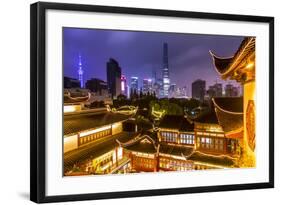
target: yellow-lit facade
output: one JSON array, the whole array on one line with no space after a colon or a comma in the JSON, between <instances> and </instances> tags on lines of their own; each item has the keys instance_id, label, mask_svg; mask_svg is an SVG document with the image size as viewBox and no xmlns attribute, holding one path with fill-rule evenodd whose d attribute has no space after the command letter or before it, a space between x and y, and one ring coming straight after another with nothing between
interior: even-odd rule
<instances>
[{"instance_id":1,"label":"yellow-lit facade","mask_svg":"<svg viewBox=\"0 0 281 205\"><path fill-rule=\"evenodd\" d=\"M122 122L118 122L113 124L107 125L89 130L85 130L68 136L64 136L64 153L77 149L82 146L94 141L113 135L118 134L122 132Z\"/></svg>"},{"instance_id":2,"label":"yellow-lit facade","mask_svg":"<svg viewBox=\"0 0 281 205\"><path fill-rule=\"evenodd\" d=\"M195 142L194 132L188 131L181 131L174 129L160 128L157 134L159 142L170 144L175 144L188 145L193 146Z\"/></svg>"},{"instance_id":3,"label":"yellow-lit facade","mask_svg":"<svg viewBox=\"0 0 281 205\"><path fill-rule=\"evenodd\" d=\"M225 153L226 151L226 145L224 133L220 125L216 124L204 123L195 123L195 128L196 146L196 150L211 153Z\"/></svg>"},{"instance_id":4,"label":"yellow-lit facade","mask_svg":"<svg viewBox=\"0 0 281 205\"><path fill-rule=\"evenodd\" d=\"M81 104L78 104L74 105L64 105L64 113L67 113L78 112L82 110L82 108Z\"/></svg>"},{"instance_id":5,"label":"yellow-lit facade","mask_svg":"<svg viewBox=\"0 0 281 205\"><path fill-rule=\"evenodd\" d=\"M76 134L72 135L66 136L64 138L64 153L69 152L69 151L74 150L78 148L78 135Z\"/></svg>"},{"instance_id":6,"label":"yellow-lit facade","mask_svg":"<svg viewBox=\"0 0 281 205\"><path fill-rule=\"evenodd\" d=\"M89 166L86 168L89 173L102 174L106 174L111 172L114 167L118 166L118 162L122 160L123 156L123 148L121 147L117 147L104 154L93 159L92 158L92 163L89 163Z\"/></svg>"}]
</instances>

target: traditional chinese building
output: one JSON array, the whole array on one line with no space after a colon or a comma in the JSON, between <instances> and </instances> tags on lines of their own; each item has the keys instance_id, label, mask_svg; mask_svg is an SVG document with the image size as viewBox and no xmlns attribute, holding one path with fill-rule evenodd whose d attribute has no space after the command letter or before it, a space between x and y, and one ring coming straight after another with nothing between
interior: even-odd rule
<instances>
[{"instance_id":1,"label":"traditional chinese building","mask_svg":"<svg viewBox=\"0 0 281 205\"><path fill-rule=\"evenodd\" d=\"M157 139L145 134L146 135L140 135L128 141L123 143L119 142L121 147L123 148L123 158L126 158L130 160L130 172L143 172L174 171L178 171L199 170L206 169L227 168L235 166L234 158L227 156L218 156L202 153L204 152L197 151L191 146L161 143L157 142Z\"/></svg>"},{"instance_id":2,"label":"traditional chinese building","mask_svg":"<svg viewBox=\"0 0 281 205\"><path fill-rule=\"evenodd\" d=\"M194 140L194 125L192 121L188 119L183 116L171 115L165 115L161 121L159 125L158 138L159 141L163 143L172 144L188 145L193 146L195 141Z\"/></svg>"},{"instance_id":3,"label":"traditional chinese building","mask_svg":"<svg viewBox=\"0 0 281 205\"><path fill-rule=\"evenodd\" d=\"M88 92L71 95L71 93L66 91L64 97L64 131L63 142L64 164L64 175L102 174L113 173L117 171L122 171L128 162L128 159L123 158L122 148L119 145L116 140L130 140L133 136L128 132L124 132L123 127L123 123L130 118L130 115L125 115L111 112L105 108L89 109L82 109L84 103L88 101L90 97Z\"/></svg>"},{"instance_id":4,"label":"traditional chinese building","mask_svg":"<svg viewBox=\"0 0 281 205\"><path fill-rule=\"evenodd\" d=\"M234 55L230 57L219 57L210 51L211 56L212 56L215 68L222 79L228 79L235 80L240 83L243 87L243 130L242 148L243 159L241 162L241 166L252 167L250 166L255 166L255 113L255 37L245 37L240 46ZM217 105L216 109L218 113L224 113L224 116L228 115L237 116L242 114L236 114L229 112L223 112L228 110L220 109ZM235 127L232 134L229 130L228 135L234 134L235 135L239 135L242 131L240 131ZM226 119L222 119L220 120L225 121Z\"/></svg>"},{"instance_id":5,"label":"traditional chinese building","mask_svg":"<svg viewBox=\"0 0 281 205\"><path fill-rule=\"evenodd\" d=\"M128 157L130 160L131 172L154 172L158 171L158 150L159 148L157 144L155 139L148 135L140 135L140 134L133 139L126 142L120 142L119 140L120 146L124 149L123 154L124 152L124 157Z\"/></svg>"},{"instance_id":6,"label":"traditional chinese building","mask_svg":"<svg viewBox=\"0 0 281 205\"><path fill-rule=\"evenodd\" d=\"M194 121L195 127L194 129L196 145L196 150L206 153L218 155L221 154L226 154L231 156L238 155L240 151L239 142L243 137L243 99L236 97L232 98L222 97L220 98L213 98L212 103L211 110L207 113L197 117Z\"/></svg>"},{"instance_id":7,"label":"traditional chinese building","mask_svg":"<svg viewBox=\"0 0 281 205\"><path fill-rule=\"evenodd\" d=\"M149 132L145 134L141 134L129 141L120 143L120 146L124 149L123 154L130 159L131 168L133 172L145 172L168 171L182 171L204 169L226 168L235 166L235 160L233 157L231 152L225 148L228 142L220 125L219 125L217 120L211 124L201 121L201 123L192 121L183 116L169 115L164 116L159 125L157 133ZM201 126L201 135L199 132L197 137L196 135L196 125ZM216 118L216 113L214 112L214 118ZM205 116L206 119L211 116ZM219 130L213 128L219 128Z\"/></svg>"},{"instance_id":8,"label":"traditional chinese building","mask_svg":"<svg viewBox=\"0 0 281 205\"><path fill-rule=\"evenodd\" d=\"M225 139L224 132L221 126L219 125L216 114L213 109L207 113L202 115L197 116L194 120L195 125L194 129L195 137L195 142L196 150L206 153L213 154L221 154L226 153L226 144Z\"/></svg>"},{"instance_id":9,"label":"traditional chinese building","mask_svg":"<svg viewBox=\"0 0 281 205\"><path fill-rule=\"evenodd\" d=\"M64 113L68 113L77 112L81 111L83 108L85 103L90 100L91 95L88 91L87 89L86 91L83 89L65 89L64 92ZM78 90L77 91L77 92L74 91Z\"/></svg>"}]
</instances>

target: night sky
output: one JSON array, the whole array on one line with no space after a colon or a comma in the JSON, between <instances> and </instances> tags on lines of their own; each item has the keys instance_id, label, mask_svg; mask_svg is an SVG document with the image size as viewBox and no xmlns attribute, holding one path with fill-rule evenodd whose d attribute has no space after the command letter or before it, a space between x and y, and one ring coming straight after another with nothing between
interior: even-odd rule
<instances>
[{"instance_id":1,"label":"night sky","mask_svg":"<svg viewBox=\"0 0 281 205\"><path fill-rule=\"evenodd\" d=\"M106 81L106 63L111 57L118 61L124 75L127 77L127 83L130 83L130 77L135 76L139 77L139 86L142 85L142 78L152 78L152 74L154 70L157 72L157 77L161 78L162 74L163 56L163 43L168 42L169 68L171 83L176 83L179 87L187 86L190 94L191 83L195 80L200 78L207 81L207 86L214 84L216 80L225 84L226 82L222 81L214 68L209 50L214 51L217 55L226 57L231 56L235 53L244 37L234 36L202 35L194 34L161 33L157 32L145 32L123 31L88 29L68 28L64 28L63 33L64 65L64 76L78 78L77 69L78 71L78 59L79 53L81 54L84 73L84 81L93 78L99 78Z\"/></svg>"}]
</instances>

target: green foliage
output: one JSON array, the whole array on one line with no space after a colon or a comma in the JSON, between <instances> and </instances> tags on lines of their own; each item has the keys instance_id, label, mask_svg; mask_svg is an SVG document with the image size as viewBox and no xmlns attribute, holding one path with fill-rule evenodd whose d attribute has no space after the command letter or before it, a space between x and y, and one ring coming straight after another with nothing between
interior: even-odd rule
<instances>
[{"instance_id":1,"label":"green foliage","mask_svg":"<svg viewBox=\"0 0 281 205\"><path fill-rule=\"evenodd\" d=\"M153 107L155 111L165 111L165 114L174 115L183 115L183 109L179 104L172 102L168 99L162 99L157 101L155 100L150 102L149 108L150 110L150 114L152 111L152 107Z\"/></svg>"}]
</instances>

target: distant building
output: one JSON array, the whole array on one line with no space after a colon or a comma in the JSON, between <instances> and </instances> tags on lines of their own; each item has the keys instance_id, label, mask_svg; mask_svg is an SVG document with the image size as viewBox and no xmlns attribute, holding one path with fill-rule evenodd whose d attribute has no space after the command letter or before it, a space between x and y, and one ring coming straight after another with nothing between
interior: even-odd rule
<instances>
[{"instance_id":1,"label":"distant building","mask_svg":"<svg viewBox=\"0 0 281 205\"><path fill-rule=\"evenodd\" d=\"M80 88L80 81L77 79L68 77L64 77L64 88Z\"/></svg>"},{"instance_id":2,"label":"distant building","mask_svg":"<svg viewBox=\"0 0 281 205\"><path fill-rule=\"evenodd\" d=\"M181 96L186 97L188 97L188 91L187 86L185 86L180 89L181 91Z\"/></svg>"},{"instance_id":3,"label":"distant building","mask_svg":"<svg viewBox=\"0 0 281 205\"><path fill-rule=\"evenodd\" d=\"M133 91L136 91L137 93L138 89L138 77L131 77L131 84L129 85L131 85L130 89Z\"/></svg>"},{"instance_id":4,"label":"distant building","mask_svg":"<svg viewBox=\"0 0 281 205\"><path fill-rule=\"evenodd\" d=\"M169 93L170 82L169 73L168 55L168 44L166 43L164 43L163 48L163 72L162 70L163 78L163 97L168 97Z\"/></svg>"},{"instance_id":5,"label":"distant building","mask_svg":"<svg viewBox=\"0 0 281 205\"><path fill-rule=\"evenodd\" d=\"M163 79L159 78L158 78L155 83L154 86L154 88L156 95L158 98L163 97L164 93L163 95Z\"/></svg>"},{"instance_id":6,"label":"distant building","mask_svg":"<svg viewBox=\"0 0 281 205\"><path fill-rule=\"evenodd\" d=\"M209 98L218 97L222 97L223 95L223 90L222 85L221 83L217 83L211 86L209 86L209 88L207 92L207 93L209 97Z\"/></svg>"},{"instance_id":7,"label":"distant building","mask_svg":"<svg viewBox=\"0 0 281 205\"><path fill-rule=\"evenodd\" d=\"M192 98L199 99L197 100L203 101L204 99L204 98L206 91L206 81L199 79L195 81L192 84Z\"/></svg>"},{"instance_id":8,"label":"distant building","mask_svg":"<svg viewBox=\"0 0 281 205\"><path fill-rule=\"evenodd\" d=\"M156 70L153 70L152 73L152 77L153 83L156 83L157 78L157 74Z\"/></svg>"},{"instance_id":9,"label":"distant building","mask_svg":"<svg viewBox=\"0 0 281 205\"><path fill-rule=\"evenodd\" d=\"M121 69L117 61L112 58L111 57L107 63L107 80L109 92L111 93L112 97L112 98L116 98L117 96L121 94Z\"/></svg>"},{"instance_id":10,"label":"distant building","mask_svg":"<svg viewBox=\"0 0 281 205\"><path fill-rule=\"evenodd\" d=\"M86 82L86 88L90 90L92 92L96 93L100 95L104 92L103 91L108 89L108 86L106 82L100 79L94 78L91 79Z\"/></svg>"},{"instance_id":11,"label":"distant building","mask_svg":"<svg viewBox=\"0 0 281 205\"><path fill-rule=\"evenodd\" d=\"M130 96L128 94L128 90L126 78L123 74L121 77L121 93L126 96Z\"/></svg>"},{"instance_id":12,"label":"distant building","mask_svg":"<svg viewBox=\"0 0 281 205\"><path fill-rule=\"evenodd\" d=\"M178 91L177 88L176 84L171 84L169 88L169 96L170 98L174 98L178 96L179 93L176 92Z\"/></svg>"},{"instance_id":13,"label":"distant building","mask_svg":"<svg viewBox=\"0 0 281 205\"><path fill-rule=\"evenodd\" d=\"M143 93L152 93L153 89L152 91L152 79L143 79L143 90L142 88Z\"/></svg>"},{"instance_id":14,"label":"distant building","mask_svg":"<svg viewBox=\"0 0 281 205\"><path fill-rule=\"evenodd\" d=\"M228 97L235 97L239 96L239 88L234 86L231 84L227 84L225 87L225 96Z\"/></svg>"}]
</instances>

